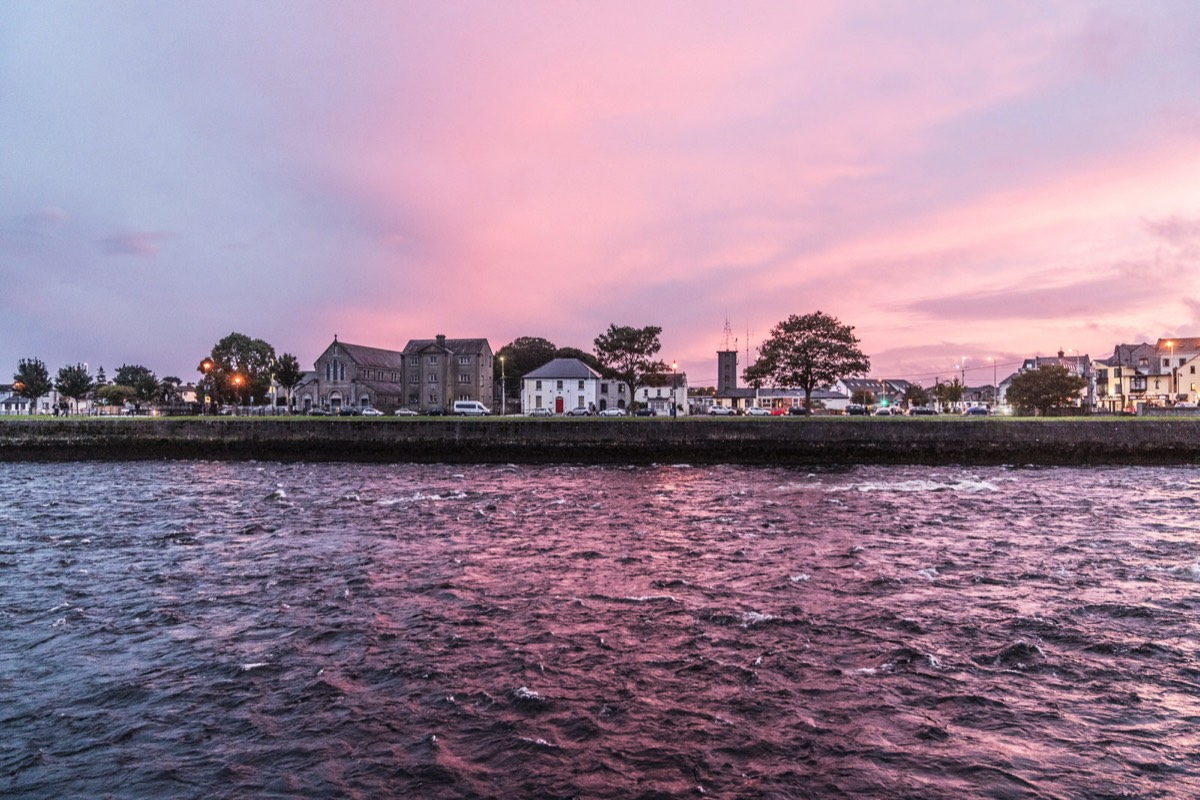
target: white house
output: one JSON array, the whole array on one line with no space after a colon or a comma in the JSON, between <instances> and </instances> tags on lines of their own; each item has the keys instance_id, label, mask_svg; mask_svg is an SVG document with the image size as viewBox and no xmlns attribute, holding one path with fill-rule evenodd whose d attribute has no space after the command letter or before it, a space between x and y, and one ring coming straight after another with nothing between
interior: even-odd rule
<instances>
[{"instance_id":1,"label":"white house","mask_svg":"<svg viewBox=\"0 0 1200 800\"><path fill-rule=\"evenodd\" d=\"M687 415L689 406L687 395L688 386L686 373L665 373L658 376L649 385L637 387L634 400L651 409L659 416L670 416L671 406L675 405L677 415Z\"/></svg>"},{"instance_id":2,"label":"white house","mask_svg":"<svg viewBox=\"0 0 1200 800\"><path fill-rule=\"evenodd\" d=\"M574 409L584 409L594 413L609 406L609 392L611 381L604 381L596 371L578 359L563 358L553 360L525 375L522 380L521 395L521 411L526 414L538 408L548 408L553 414L561 414ZM626 404L622 401L620 408Z\"/></svg>"}]
</instances>

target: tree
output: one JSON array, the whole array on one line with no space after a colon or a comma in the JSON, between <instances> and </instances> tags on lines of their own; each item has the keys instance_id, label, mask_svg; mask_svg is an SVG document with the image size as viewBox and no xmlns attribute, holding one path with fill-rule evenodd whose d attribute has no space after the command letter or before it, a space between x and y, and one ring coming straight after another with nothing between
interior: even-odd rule
<instances>
[{"instance_id":1,"label":"tree","mask_svg":"<svg viewBox=\"0 0 1200 800\"><path fill-rule=\"evenodd\" d=\"M965 388L957 377L950 382L944 383L937 383L932 391L933 395L944 408L953 406L961 402L964 395Z\"/></svg>"},{"instance_id":2,"label":"tree","mask_svg":"<svg viewBox=\"0 0 1200 800\"><path fill-rule=\"evenodd\" d=\"M928 406L930 400L930 395L928 391L922 387L914 384L909 387L904 396L904 403L910 407Z\"/></svg>"},{"instance_id":3,"label":"tree","mask_svg":"<svg viewBox=\"0 0 1200 800\"><path fill-rule=\"evenodd\" d=\"M746 370L746 374L762 375L777 387L801 387L805 393L805 414L812 414L811 395L818 385L832 383L841 378L864 374L870 370L870 359L858 348L859 340L853 335L853 327L842 323L834 317L818 311L802 316L792 315L772 328L770 335L760 348L758 360Z\"/></svg>"},{"instance_id":4,"label":"tree","mask_svg":"<svg viewBox=\"0 0 1200 800\"><path fill-rule=\"evenodd\" d=\"M136 390L129 386L117 384L106 384L95 389L95 395L99 403L106 406L111 405L122 406L128 402L135 402L137 398Z\"/></svg>"},{"instance_id":5,"label":"tree","mask_svg":"<svg viewBox=\"0 0 1200 800\"><path fill-rule=\"evenodd\" d=\"M648 326L640 328L610 324L609 329L594 340L595 351L604 372L610 377L621 380L628 386L631 399L630 408L633 409L632 397L637 387L646 383L648 378L667 372L668 366L661 360L654 360L654 356L661 350L660 336L662 329L658 326Z\"/></svg>"},{"instance_id":6,"label":"tree","mask_svg":"<svg viewBox=\"0 0 1200 800\"><path fill-rule=\"evenodd\" d=\"M505 385L503 389L506 396L512 396L516 393L525 374L544 365L556 357L557 348L551 341L540 337L519 337L500 349L493 360L494 381L500 381L503 375Z\"/></svg>"},{"instance_id":7,"label":"tree","mask_svg":"<svg viewBox=\"0 0 1200 800\"><path fill-rule=\"evenodd\" d=\"M160 398L163 403L170 405L180 404L182 401L181 387L183 383L182 379L176 376L167 376L162 379L160 383Z\"/></svg>"},{"instance_id":8,"label":"tree","mask_svg":"<svg viewBox=\"0 0 1200 800\"><path fill-rule=\"evenodd\" d=\"M1051 408L1068 406L1079 400L1079 393L1087 387L1087 381L1084 377L1071 373L1066 367L1055 365L1046 365L1034 370L1023 372L1013 378L1007 392L1008 403L1022 409L1032 409L1044 416Z\"/></svg>"},{"instance_id":9,"label":"tree","mask_svg":"<svg viewBox=\"0 0 1200 800\"><path fill-rule=\"evenodd\" d=\"M295 356L289 353L283 353L277 359L273 369L275 381L285 390L287 401L287 407L291 408L292 393L295 387L303 378L304 372Z\"/></svg>"},{"instance_id":10,"label":"tree","mask_svg":"<svg viewBox=\"0 0 1200 800\"><path fill-rule=\"evenodd\" d=\"M867 406L872 406L876 403L876 398L873 392L868 389L860 388L853 391L850 398L850 402L860 405Z\"/></svg>"},{"instance_id":11,"label":"tree","mask_svg":"<svg viewBox=\"0 0 1200 800\"><path fill-rule=\"evenodd\" d=\"M30 412L35 414L36 410L34 405L37 399L50 393L53 388L46 365L40 359L34 358L20 359L17 372L13 376L13 390L16 395L30 400Z\"/></svg>"},{"instance_id":12,"label":"tree","mask_svg":"<svg viewBox=\"0 0 1200 800\"><path fill-rule=\"evenodd\" d=\"M78 404L80 400L85 399L93 387L92 380L85 365L77 364L73 366L65 366L59 369L54 386L60 394L74 401L76 413L78 411Z\"/></svg>"},{"instance_id":13,"label":"tree","mask_svg":"<svg viewBox=\"0 0 1200 800\"><path fill-rule=\"evenodd\" d=\"M118 370L114 379L114 384L131 388L134 393L134 399L135 405L140 406L140 402L151 402L158 399L161 389L160 383L153 371L141 365L123 365Z\"/></svg>"},{"instance_id":14,"label":"tree","mask_svg":"<svg viewBox=\"0 0 1200 800\"><path fill-rule=\"evenodd\" d=\"M243 397L249 398L250 402L265 401L271 388L273 368L276 362L276 355L273 347L264 340L251 338L243 334L233 332L219 341L212 349L211 358L214 364L211 374L214 391L219 398L236 399L239 403ZM240 384L234 382L240 378Z\"/></svg>"}]
</instances>

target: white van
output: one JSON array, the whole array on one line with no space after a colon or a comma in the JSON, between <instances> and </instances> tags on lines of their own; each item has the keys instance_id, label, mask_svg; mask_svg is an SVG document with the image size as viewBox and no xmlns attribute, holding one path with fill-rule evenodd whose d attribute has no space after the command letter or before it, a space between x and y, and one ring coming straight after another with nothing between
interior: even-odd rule
<instances>
[{"instance_id":1,"label":"white van","mask_svg":"<svg viewBox=\"0 0 1200 800\"><path fill-rule=\"evenodd\" d=\"M482 416L491 414L491 410L478 401L455 401L453 407L453 415L460 415Z\"/></svg>"}]
</instances>

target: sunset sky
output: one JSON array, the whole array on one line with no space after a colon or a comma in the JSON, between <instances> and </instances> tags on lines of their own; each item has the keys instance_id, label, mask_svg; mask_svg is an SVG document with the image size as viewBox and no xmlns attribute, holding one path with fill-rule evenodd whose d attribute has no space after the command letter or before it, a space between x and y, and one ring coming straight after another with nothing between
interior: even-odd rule
<instances>
[{"instance_id":1,"label":"sunset sky","mask_svg":"<svg viewBox=\"0 0 1200 800\"><path fill-rule=\"evenodd\" d=\"M693 385L712 384L727 319L743 358L787 315L822 310L855 327L877 377L948 378L965 356L969 384L991 383L993 358L1003 378L1021 358L1063 349L1102 358L1118 343L1200 334L1200 2L971 2L565 2L498 0L475 2L72 2L8 0L0 7L0 382L7 382L22 356L107 369L134 362L188 380L217 339L237 330L295 354L308 369L331 339L398 349L411 337L488 337L494 349L523 334L587 349L609 323L662 326L663 358L678 360Z\"/></svg>"}]
</instances>

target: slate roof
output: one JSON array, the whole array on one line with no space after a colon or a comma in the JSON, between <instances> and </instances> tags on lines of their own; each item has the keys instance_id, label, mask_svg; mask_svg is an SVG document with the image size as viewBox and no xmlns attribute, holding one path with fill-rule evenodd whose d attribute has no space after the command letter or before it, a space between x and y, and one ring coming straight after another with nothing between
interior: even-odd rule
<instances>
[{"instance_id":1,"label":"slate roof","mask_svg":"<svg viewBox=\"0 0 1200 800\"><path fill-rule=\"evenodd\" d=\"M352 344L338 341L335 343L356 363L361 366L375 367L399 371L403 369L403 352Z\"/></svg>"},{"instance_id":2,"label":"slate roof","mask_svg":"<svg viewBox=\"0 0 1200 800\"><path fill-rule=\"evenodd\" d=\"M559 358L551 361L525 374L523 378L550 379L600 379L601 375L579 359L571 358Z\"/></svg>"},{"instance_id":3,"label":"slate roof","mask_svg":"<svg viewBox=\"0 0 1200 800\"><path fill-rule=\"evenodd\" d=\"M486 338L451 339L447 338L444 342L444 349L455 354L476 354L490 349ZM430 348L438 348L439 343L437 339L413 339L408 342L403 351L403 355L415 355L421 353Z\"/></svg>"},{"instance_id":4,"label":"slate roof","mask_svg":"<svg viewBox=\"0 0 1200 800\"><path fill-rule=\"evenodd\" d=\"M1113 355L1108 358L1098 362L1107 366L1116 367L1131 367L1136 369L1141 366L1140 361L1144 358L1148 361L1144 368L1148 370L1157 364L1157 354L1154 345L1144 342L1139 344L1120 344L1115 347Z\"/></svg>"}]
</instances>

